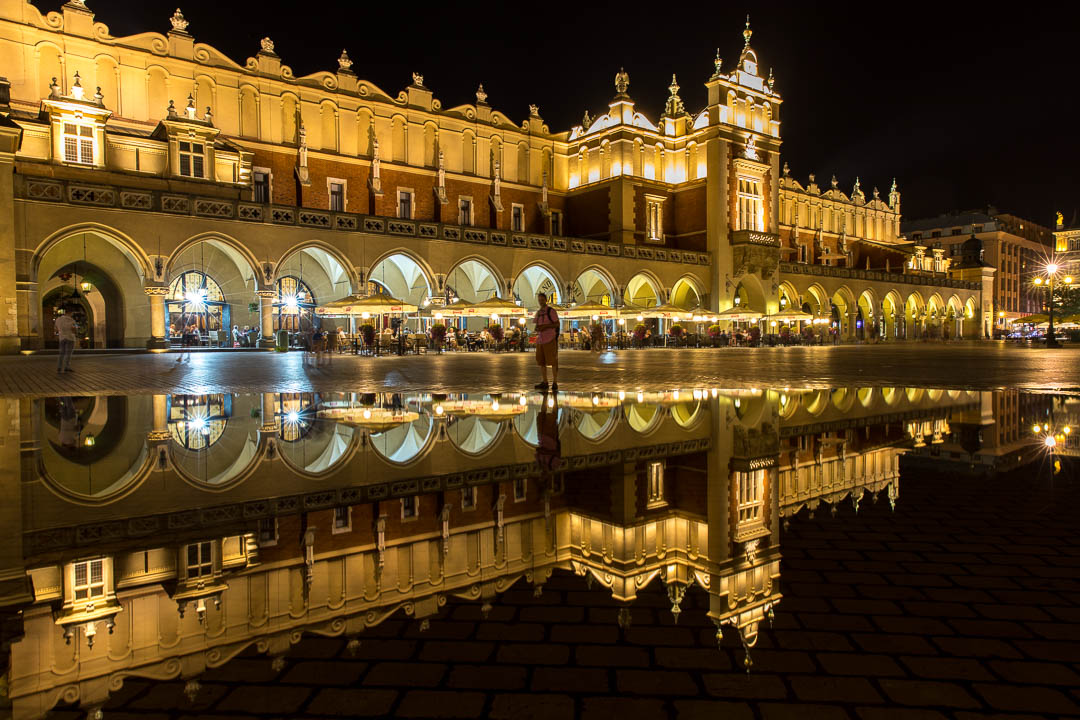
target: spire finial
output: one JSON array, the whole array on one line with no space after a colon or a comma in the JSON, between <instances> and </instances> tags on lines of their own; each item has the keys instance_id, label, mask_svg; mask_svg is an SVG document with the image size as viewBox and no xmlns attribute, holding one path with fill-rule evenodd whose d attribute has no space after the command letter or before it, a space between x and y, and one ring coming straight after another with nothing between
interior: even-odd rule
<instances>
[{"instance_id":1,"label":"spire finial","mask_svg":"<svg viewBox=\"0 0 1080 720\"><path fill-rule=\"evenodd\" d=\"M343 72L350 72L353 65L353 61L349 57L346 49L343 49L338 59L339 66L339 70Z\"/></svg>"},{"instance_id":2,"label":"spire finial","mask_svg":"<svg viewBox=\"0 0 1080 720\"><path fill-rule=\"evenodd\" d=\"M174 32L185 33L187 30L189 23L184 16L180 8L177 8L173 15L170 18L171 25Z\"/></svg>"},{"instance_id":3,"label":"spire finial","mask_svg":"<svg viewBox=\"0 0 1080 720\"><path fill-rule=\"evenodd\" d=\"M629 76L625 69L621 67L619 72L615 75L615 85L616 89L619 94L625 94L629 85Z\"/></svg>"},{"instance_id":4,"label":"spire finial","mask_svg":"<svg viewBox=\"0 0 1080 720\"><path fill-rule=\"evenodd\" d=\"M747 13L745 27L743 34L745 45L749 45L752 35L752 31L750 27L750 17Z\"/></svg>"},{"instance_id":5,"label":"spire finial","mask_svg":"<svg viewBox=\"0 0 1080 720\"><path fill-rule=\"evenodd\" d=\"M720 55L720 51L719 46L716 50L716 54L714 60L714 77L719 76L722 71L722 59Z\"/></svg>"},{"instance_id":6,"label":"spire finial","mask_svg":"<svg viewBox=\"0 0 1080 720\"><path fill-rule=\"evenodd\" d=\"M476 99L478 105L485 104L488 96L484 89L483 85L480 83L476 92Z\"/></svg>"}]
</instances>

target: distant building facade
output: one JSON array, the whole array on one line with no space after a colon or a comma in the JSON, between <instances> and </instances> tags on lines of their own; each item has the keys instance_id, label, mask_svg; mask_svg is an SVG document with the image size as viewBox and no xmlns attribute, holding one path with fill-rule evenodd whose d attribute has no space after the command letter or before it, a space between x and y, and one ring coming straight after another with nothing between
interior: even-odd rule
<instances>
[{"instance_id":1,"label":"distant building facade","mask_svg":"<svg viewBox=\"0 0 1080 720\"><path fill-rule=\"evenodd\" d=\"M86 318L83 336L89 346L166 346L192 321L204 332L251 324L267 343L275 330L295 326L297 312L353 292L384 291L417 304L508 296L530 307L541 289L561 303L586 301L653 306L665 302L715 312L739 305L768 315L796 303L830 319L843 339L983 336L991 314L980 279L959 277L946 262L900 235L899 193L842 192L801 186L780 169L780 97L773 74L763 72L746 27L737 62L703 62L708 105L693 114L685 107L673 76L663 114L654 121L636 109L626 71L615 74L615 94L605 109L565 132L551 130L534 104L520 122L493 108L482 85L471 102L445 107L418 72L401 92L385 91L358 76L346 51L336 59L336 69L297 77L266 37L253 57L239 63L195 39L180 11L169 18L170 31L115 38L80 0L46 15L24 0L0 0L0 63L9 77L0 86L0 227L0 293L8 310L0 337L5 352L53 343L52 318L69 307Z\"/></svg>"}]
</instances>

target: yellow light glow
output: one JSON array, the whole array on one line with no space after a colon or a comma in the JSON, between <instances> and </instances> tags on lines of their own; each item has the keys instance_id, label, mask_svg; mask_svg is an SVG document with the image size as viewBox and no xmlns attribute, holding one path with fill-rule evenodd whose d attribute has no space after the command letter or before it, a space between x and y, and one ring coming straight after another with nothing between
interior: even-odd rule
<instances>
[{"instance_id":1,"label":"yellow light glow","mask_svg":"<svg viewBox=\"0 0 1080 720\"><path fill-rule=\"evenodd\" d=\"M625 391L620 390L618 393L618 397L619 401L621 401L625 400Z\"/></svg>"},{"instance_id":2,"label":"yellow light glow","mask_svg":"<svg viewBox=\"0 0 1080 720\"><path fill-rule=\"evenodd\" d=\"M1035 278L1034 283L1035 285L1039 286L1043 284L1043 280L1040 276L1039 278Z\"/></svg>"},{"instance_id":3,"label":"yellow light glow","mask_svg":"<svg viewBox=\"0 0 1080 720\"><path fill-rule=\"evenodd\" d=\"M439 404L435 406L434 410L436 415L439 416L443 415L445 411L443 405Z\"/></svg>"},{"instance_id":4,"label":"yellow light glow","mask_svg":"<svg viewBox=\"0 0 1080 720\"><path fill-rule=\"evenodd\" d=\"M1068 436L1071 432L1070 426L1065 426L1063 429L1063 433Z\"/></svg>"},{"instance_id":5,"label":"yellow light glow","mask_svg":"<svg viewBox=\"0 0 1080 720\"><path fill-rule=\"evenodd\" d=\"M361 314L361 318L364 319L370 319L371 316L369 312L365 312Z\"/></svg>"},{"instance_id":6,"label":"yellow light glow","mask_svg":"<svg viewBox=\"0 0 1080 720\"><path fill-rule=\"evenodd\" d=\"M636 396L636 399L638 403L642 403L644 399L644 397L643 393L639 391Z\"/></svg>"},{"instance_id":7,"label":"yellow light glow","mask_svg":"<svg viewBox=\"0 0 1080 720\"><path fill-rule=\"evenodd\" d=\"M1054 274L1059 271L1059 266L1055 263L1048 264L1046 269L1048 274Z\"/></svg>"},{"instance_id":8,"label":"yellow light glow","mask_svg":"<svg viewBox=\"0 0 1080 720\"><path fill-rule=\"evenodd\" d=\"M1032 426L1032 430L1034 434L1038 434L1041 430L1041 426L1038 424L1036 424Z\"/></svg>"},{"instance_id":9,"label":"yellow light glow","mask_svg":"<svg viewBox=\"0 0 1080 720\"><path fill-rule=\"evenodd\" d=\"M1055 438L1052 436L1047 436L1044 441L1045 447L1051 448L1055 447L1057 443Z\"/></svg>"},{"instance_id":10,"label":"yellow light glow","mask_svg":"<svg viewBox=\"0 0 1080 720\"><path fill-rule=\"evenodd\" d=\"M527 400L525 396L524 395L520 397L519 401L519 405L524 406L527 404Z\"/></svg>"},{"instance_id":11,"label":"yellow light glow","mask_svg":"<svg viewBox=\"0 0 1080 720\"><path fill-rule=\"evenodd\" d=\"M498 400L493 400L491 404L491 407L492 411L496 411L497 412L500 408L500 404Z\"/></svg>"},{"instance_id":12,"label":"yellow light glow","mask_svg":"<svg viewBox=\"0 0 1080 720\"><path fill-rule=\"evenodd\" d=\"M363 418L366 419L370 419L372 415L371 410L366 408L363 412Z\"/></svg>"},{"instance_id":13,"label":"yellow light glow","mask_svg":"<svg viewBox=\"0 0 1080 720\"><path fill-rule=\"evenodd\" d=\"M1073 282L1073 278L1071 276L1066 276L1062 281L1066 284L1070 284Z\"/></svg>"}]
</instances>

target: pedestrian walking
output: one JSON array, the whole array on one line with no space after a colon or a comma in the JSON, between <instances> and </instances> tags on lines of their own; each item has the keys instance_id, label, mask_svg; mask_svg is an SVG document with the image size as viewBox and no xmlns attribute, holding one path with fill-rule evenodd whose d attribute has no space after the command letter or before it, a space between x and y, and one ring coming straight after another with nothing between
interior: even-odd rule
<instances>
[{"instance_id":1,"label":"pedestrian walking","mask_svg":"<svg viewBox=\"0 0 1080 720\"><path fill-rule=\"evenodd\" d=\"M54 320L55 332L59 340L59 351L57 372L72 372L70 365L76 339L76 323L69 313L64 313Z\"/></svg>"},{"instance_id":2,"label":"pedestrian walking","mask_svg":"<svg viewBox=\"0 0 1080 720\"><path fill-rule=\"evenodd\" d=\"M548 305L546 293L538 293L537 298L540 306L534 318L537 332L536 353L536 359L541 371L542 381L536 385L536 389L546 391L548 387L548 367L551 367L552 380L551 389L557 391L559 318L554 308Z\"/></svg>"},{"instance_id":3,"label":"pedestrian walking","mask_svg":"<svg viewBox=\"0 0 1080 720\"><path fill-rule=\"evenodd\" d=\"M198 332L198 327L193 323L184 328L182 335L182 346L176 362L181 363L186 356L189 363L191 358L191 346L197 342Z\"/></svg>"}]
</instances>

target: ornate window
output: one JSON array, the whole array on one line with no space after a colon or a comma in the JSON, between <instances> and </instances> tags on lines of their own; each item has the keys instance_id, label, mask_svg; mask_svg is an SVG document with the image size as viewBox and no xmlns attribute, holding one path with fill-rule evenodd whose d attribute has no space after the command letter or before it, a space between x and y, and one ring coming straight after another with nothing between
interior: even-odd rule
<instances>
[{"instance_id":1,"label":"ornate window","mask_svg":"<svg viewBox=\"0 0 1080 720\"><path fill-rule=\"evenodd\" d=\"M473 218L472 197L461 197L459 200L459 217L458 221L460 225L467 226L471 226L473 223Z\"/></svg>"},{"instance_id":2,"label":"ornate window","mask_svg":"<svg viewBox=\"0 0 1080 720\"><path fill-rule=\"evenodd\" d=\"M187 578L198 578L211 576L213 573L213 562L212 545L209 541L186 545L186 574Z\"/></svg>"},{"instance_id":3,"label":"ornate window","mask_svg":"<svg viewBox=\"0 0 1080 720\"><path fill-rule=\"evenodd\" d=\"M92 125L65 121L63 125L63 136L64 158L66 162L92 165L94 161L95 149L95 129Z\"/></svg>"},{"instance_id":4,"label":"ornate window","mask_svg":"<svg viewBox=\"0 0 1080 720\"><path fill-rule=\"evenodd\" d=\"M649 462L646 468L647 492L647 508L651 508L663 507L667 505L664 488L664 463L659 461Z\"/></svg>"},{"instance_id":5,"label":"ornate window","mask_svg":"<svg viewBox=\"0 0 1080 720\"><path fill-rule=\"evenodd\" d=\"M73 567L73 596L76 601L91 600L105 596L104 560L97 559L75 563Z\"/></svg>"},{"instance_id":6,"label":"ornate window","mask_svg":"<svg viewBox=\"0 0 1080 720\"><path fill-rule=\"evenodd\" d=\"M738 230L764 231L764 221L761 188L761 183L760 179L739 175L738 180L738 192L737 196L738 206Z\"/></svg>"},{"instance_id":7,"label":"ornate window","mask_svg":"<svg viewBox=\"0 0 1080 720\"><path fill-rule=\"evenodd\" d=\"M327 178L328 186L329 210L336 212L344 212L346 209L346 181L335 178Z\"/></svg>"},{"instance_id":8,"label":"ornate window","mask_svg":"<svg viewBox=\"0 0 1080 720\"><path fill-rule=\"evenodd\" d=\"M512 232L524 232L524 207L519 204L512 204Z\"/></svg>"},{"instance_id":9,"label":"ornate window","mask_svg":"<svg viewBox=\"0 0 1080 720\"><path fill-rule=\"evenodd\" d=\"M413 192L410 190L398 190L398 217L404 219L412 219L413 215Z\"/></svg>"},{"instance_id":10,"label":"ornate window","mask_svg":"<svg viewBox=\"0 0 1080 720\"><path fill-rule=\"evenodd\" d=\"M301 320L310 321L311 314L315 306L315 298L309 287L305 282L294 276L285 276L278 280L276 286L277 295L273 304L274 310L274 331L281 329L296 331L301 330Z\"/></svg>"},{"instance_id":11,"label":"ornate window","mask_svg":"<svg viewBox=\"0 0 1080 720\"><path fill-rule=\"evenodd\" d=\"M179 141L179 174L182 176L196 178L204 178L205 151L205 147L202 143L186 141Z\"/></svg>"},{"instance_id":12,"label":"ornate window","mask_svg":"<svg viewBox=\"0 0 1080 720\"><path fill-rule=\"evenodd\" d=\"M747 472L741 472L737 473L738 490L737 507L739 526L756 525L763 522L763 491L765 472L764 468Z\"/></svg>"},{"instance_id":13,"label":"ornate window","mask_svg":"<svg viewBox=\"0 0 1080 720\"><path fill-rule=\"evenodd\" d=\"M646 196L646 241L655 242L663 242L663 198L651 196Z\"/></svg>"},{"instance_id":14,"label":"ornate window","mask_svg":"<svg viewBox=\"0 0 1080 720\"><path fill-rule=\"evenodd\" d=\"M168 426L173 441L188 450L200 450L210 447L220 438L231 415L231 395L218 394L206 395L178 395L170 396L169 403Z\"/></svg>"},{"instance_id":15,"label":"ornate window","mask_svg":"<svg viewBox=\"0 0 1080 720\"><path fill-rule=\"evenodd\" d=\"M199 333L215 330L227 329L228 323L228 307L220 286L211 278L201 271L191 270L181 274L173 281L166 299L167 318L170 328L170 336L180 338L188 326L194 324Z\"/></svg>"}]
</instances>

